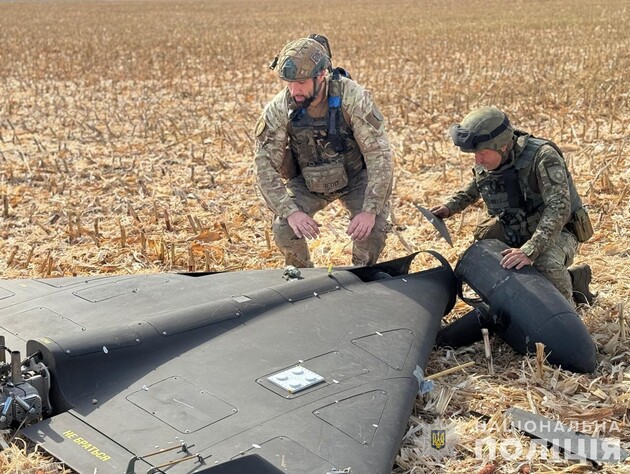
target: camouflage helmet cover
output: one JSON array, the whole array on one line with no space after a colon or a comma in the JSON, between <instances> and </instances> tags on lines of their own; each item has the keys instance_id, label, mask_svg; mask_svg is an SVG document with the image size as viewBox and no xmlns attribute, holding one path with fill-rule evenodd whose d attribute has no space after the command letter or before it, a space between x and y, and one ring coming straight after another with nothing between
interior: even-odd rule
<instances>
[{"instance_id":1,"label":"camouflage helmet cover","mask_svg":"<svg viewBox=\"0 0 630 474\"><path fill-rule=\"evenodd\" d=\"M462 121L462 123L453 125L450 129L450 134L454 144L460 148L462 152L471 153L483 149L489 149L500 152L503 147L511 142L513 138L513 129L506 114L495 107L483 107L469 113Z\"/></svg>"},{"instance_id":2,"label":"camouflage helmet cover","mask_svg":"<svg viewBox=\"0 0 630 474\"><path fill-rule=\"evenodd\" d=\"M331 63L330 58L326 49L321 43L311 38L303 38L291 42L283 48L278 57L278 75L283 79L287 81L298 81L315 77L322 71L330 67Z\"/></svg>"}]
</instances>

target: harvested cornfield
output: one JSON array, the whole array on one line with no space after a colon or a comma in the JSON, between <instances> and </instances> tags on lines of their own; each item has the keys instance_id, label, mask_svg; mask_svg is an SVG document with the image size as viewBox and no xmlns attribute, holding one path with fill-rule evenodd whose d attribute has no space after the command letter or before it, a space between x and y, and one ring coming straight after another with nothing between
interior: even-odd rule
<instances>
[{"instance_id":1,"label":"harvested cornfield","mask_svg":"<svg viewBox=\"0 0 630 474\"><path fill-rule=\"evenodd\" d=\"M281 267L284 261L270 239L271 216L254 189L253 127L264 105L283 85L267 66L287 41L315 32L329 36L334 64L346 68L357 81L372 91L386 120L396 162L391 235L381 259L397 258L415 250L436 249L453 264L471 243L473 225L482 215L481 205L447 221L456 244L450 249L412 205L436 206L469 178L471 157L456 152L446 131L473 107L493 104L506 111L516 126L559 143L595 226L595 236L581 247L577 261L591 263L598 296L593 306L578 309L597 345L599 368L592 375L577 375L518 355L499 340L492 340L494 375L490 375L481 344L457 351L435 350L428 368L429 375L469 361L473 365L435 379L435 389L419 398L393 473L589 472L592 468L573 460L545 458L545 450L517 453L480 447L476 440L490 438L499 447L516 439L527 447L527 439L503 428L505 409L516 406L570 424L589 434L619 439L627 450L630 446L630 358L624 320L630 288L630 205L628 201L630 176L630 4L625 0L592 1L408 0L401 1L351 0L319 2L267 0L113 1L46 1L0 2L0 272L3 278L34 278L97 274L153 273L167 271L215 271ZM350 264L350 247L345 232L349 219L342 208L334 204L318 215L323 235L310 245L317 266ZM35 453L19 444L0 454L2 472L60 472L53 459L33 463ZM437 420L446 428L448 455L427 455L422 427ZM628 465L605 464L600 473L630 472ZM466 305L459 302L448 321L466 312ZM489 416L483 423L475 413Z\"/></svg>"}]
</instances>

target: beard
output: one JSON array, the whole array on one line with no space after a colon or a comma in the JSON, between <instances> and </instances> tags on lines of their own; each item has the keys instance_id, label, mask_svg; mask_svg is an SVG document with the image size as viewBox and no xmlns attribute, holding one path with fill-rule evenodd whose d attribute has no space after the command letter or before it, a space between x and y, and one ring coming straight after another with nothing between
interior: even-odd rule
<instances>
[{"instance_id":1,"label":"beard","mask_svg":"<svg viewBox=\"0 0 630 474\"><path fill-rule=\"evenodd\" d=\"M307 96L303 96L304 100L300 102L296 101L294 96L291 97L292 106L293 110L304 110L308 108L317 97L318 97L322 87L322 85L317 86L314 78L313 81L313 94Z\"/></svg>"},{"instance_id":2,"label":"beard","mask_svg":"<svg viewBox=\"0 0 630 474\"><path fill-rule=\"evenodd\" d=\"M296 98L292 96L291 99L292 105L292 109L295 110L299 110L306 109L311 105L315 98L316 97L312 96L305 97L303 101L299 102L294 99Z\"/></svg>"}]
</instances>

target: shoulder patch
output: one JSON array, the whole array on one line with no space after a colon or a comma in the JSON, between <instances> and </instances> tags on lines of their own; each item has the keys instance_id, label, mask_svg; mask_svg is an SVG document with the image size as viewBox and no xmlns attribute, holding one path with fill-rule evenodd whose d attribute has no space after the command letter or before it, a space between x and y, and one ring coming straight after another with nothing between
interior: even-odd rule
<instances>
[{"instance_id":1,"label":"shoulder patch","mask_svg":"<svg viewBox=\"0 0 630 474\"><path fill-rule=\"evenodd\" d=\"M555 165L553 166L546 166L546 170L549 177L552 182L556 184L561 184L567 182L567 177L564 168L561 166Z\"/></svg>"},{"instance_id":2,"label":"shoulder patch","mask_svg":"<svg viewBox=\"0 0 630 474\"><path fill-rule=\"evenodd\" d=\"M383 117L382 115L376 106L374 106L371 112L367 115L366 120L373 128L380 131L383 125Z\"/></svg>"},{"instance_id":3,"label":"shoulder patch","mask_svg":"<svg viewBox=\"0 0 630 474\"><path fill-rule=\"evenodd\" d=\"M264 131L266 127L266 122L264 118L260 117L257 122L256 124L255 131L255 136L257 137L261 135Z\"/></svg>"}]
</instances>

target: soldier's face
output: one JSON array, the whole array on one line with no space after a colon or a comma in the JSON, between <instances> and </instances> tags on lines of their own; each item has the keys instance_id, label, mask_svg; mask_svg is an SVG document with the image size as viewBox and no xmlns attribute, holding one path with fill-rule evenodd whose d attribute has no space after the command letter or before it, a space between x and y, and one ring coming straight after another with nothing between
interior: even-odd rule
<instances>
[{"instance_id":1,"label":"soldier's face","mask_svg":"<svg viewBox=\"0 0 630 474\"><path fill-rule=\"evenodd\" d=\"M298 81L288 82L287 86L293 100L298 107L307 108L312 102L316 100L319 93L323 90L322 85L324 78L324 74L320 74L314 81L310 78Z\"/></svg>"},{"instance_id":2,"label":"soldier's face","mask_svg":"<svg viewBox=\"0 0 630 474\"><path fill-rule=\"evenodd\" d=\"M496 169L500 166L502 159L502 155L498 152L494 150L488 149L482 149L475 152L475 163L481 165L486 169L490 171Z\"/></svg>"},{"instance_id":3,"label":"soldier's face","mask_svg":"<svg viewBox=\"0 0 630 474\"><path fill-rule=\"evenodd\" d=\"M288 87L291 95L294 101L298 104L305 102L308 98L312 97L313 93L313 80L310 78L304 80L298 81L288 82Z\"/></svg>"}]
</instances>

